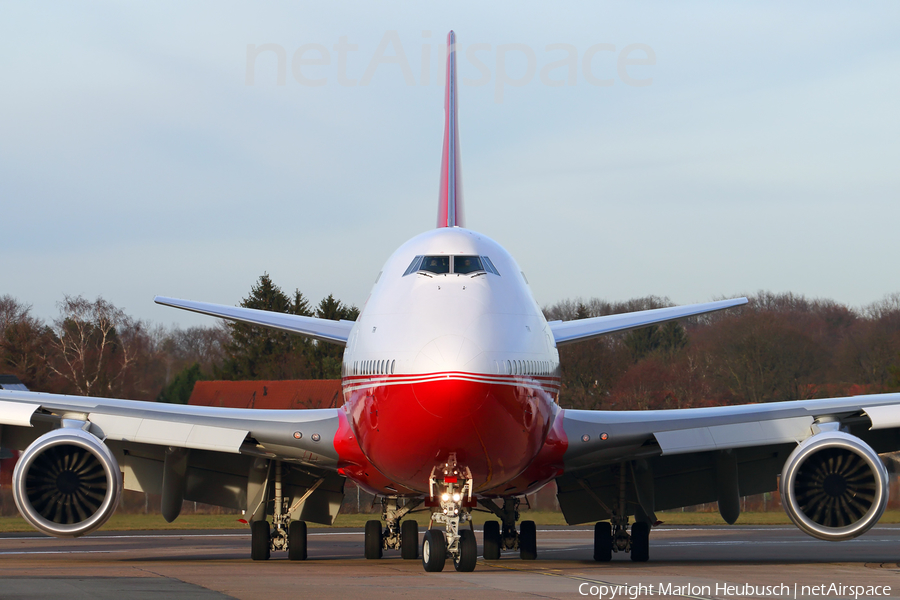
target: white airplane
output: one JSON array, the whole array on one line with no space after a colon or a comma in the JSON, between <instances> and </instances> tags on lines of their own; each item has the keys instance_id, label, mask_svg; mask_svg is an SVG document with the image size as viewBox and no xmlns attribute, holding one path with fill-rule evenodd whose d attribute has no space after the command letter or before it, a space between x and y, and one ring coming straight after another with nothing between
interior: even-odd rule
<instances>
[{"instance_id":1,"label":"white airplane","mask_svg":"<svg viewBox=\"0 0 900 600\"><path fill-rule=\"evenodd\" d=\"M502 549L518 549L523 560L537 558L535 522L519 521L520 498L556 480L560 506L568 524L595 522L593 559L608 562L614 552L628 552L634 561L646 561L656 511L715 501L725 522L736 522L742 496L780 489L787 514L802 531L824 540L843 540L863 534L878 521L887 504L889 480L878 453L900 449L900 394L665 411L590 411L559 408L560 367L557 346L745 304L745 298L548 324L515 260L496 241L463 227L457 115L455 37L448 35L445 127L438 226L406 242L387 260L357 321L336 321L158 297L155 302L218 317L273 328L344 346L342 383L345 405L340 409L277 411L188 406L0 390L0 444L23 451L14 473L14 498L23 517L36 528L55 537L80 536L96 530L113 514L122 488L160 494L163 517L174 521L185 499L243 510L251 524L251 558L267 559L272 551L287 550L290 560L307 558L306 522L332 524L342 502L344 480L350 479L382 498L382 521L372 520L365 527L365 558L379 559L384 549L399 548L404 559L421 558L426 571L442 571L449 556L458 571L472 571L479 555L470 514L478 505L498 517L484 525L483 557L497 561ZM420 544L415 512L424 512L429 525Z\"/></svg>"}]
</instances>

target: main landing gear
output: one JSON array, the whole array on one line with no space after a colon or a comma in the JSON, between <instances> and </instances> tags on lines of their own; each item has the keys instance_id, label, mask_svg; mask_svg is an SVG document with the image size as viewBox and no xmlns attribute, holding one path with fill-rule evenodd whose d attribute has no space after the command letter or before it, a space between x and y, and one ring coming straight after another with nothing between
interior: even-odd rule
<instances>
[{"instance_id":1,"label":"main landing gear","mask_svg":"<svg viewBox=\"0 0 900 600\"><path fill-rule=\"evenodd\" d=\"M516 523L519 518L519 512L520 498L505 497L501 507L492 500L481 499L480 504L498 517L500 521L486 521L484 527L484 534L483 555L486 560L499 560L502 550L519 550L521 560L533 560L537 559L536 528L534 521L522 521L517 532Z\"/></svg>"},{"instance_id":2,"label":"main landing gear","mask_svg":"<svg viewBox=\"0 0 900 600\"><path fill-rule=\"evenodd\" d=\"M251 521L251 560L269 560L272 551L287 551L289 560L307 560L307 524L303 521L291 521L290 516L290 509L287 504L288 499L283 496L282 489L282 465L280 461L276 461L274 465L274 509L273 522L274 528L265 520Z\"/></svg>"},{"instance_id":3,"label":"main landing gear","mask_svg":"<svg viewBox=\"0 0 900 600\"><path fill-rule=\"evenodd\" d=\"M651 518L655 521L655 516L647 516L639 506L638 513L641 519L632 524L630 534L628 530L629 518L627 513L625 496L626 482L626 470L623 465L620 469L620 481L619 498L615 509L612 513L611 522L599 522L595 524L593 559L599 562L611 561L613 552L629 552L631 560L637 562L646 562L649 558L649 536L651 527L650 522Z\"/></svg>"},{"instance_id":4,"label":"main landing gear","mask_svg":"<svg viewBox=\"0 0 900 600\"><path fill-rule=\"evenodd\" d=\"M378 559L382 557L384 549L400 549L402 559L418 559L418 523L414 520L406 520L401 523L401 519L422 503L422 500L413 500L400 507L397 498L384 498L382 505L382 518L386 525L383 530L381 520L368 520L365 527L365 559Z\"/></svg>"}]
</instances>

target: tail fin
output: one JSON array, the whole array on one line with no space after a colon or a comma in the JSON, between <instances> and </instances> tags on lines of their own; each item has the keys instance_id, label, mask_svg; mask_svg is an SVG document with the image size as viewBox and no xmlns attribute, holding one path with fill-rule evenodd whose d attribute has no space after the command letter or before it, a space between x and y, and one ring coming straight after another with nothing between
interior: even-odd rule
<instances>
[{"instance_id":1,"label":"tail fin","mask_svg":"<svg viewBox=\"0 0 900 600\"><path fill-rule=\"evenodd\" d=\"M447 54L445 100L445 127L443 145L440 194L437 227L464 227L462 192L462 182L457 115L456 40L454 31L450 31L447 38Z\"/></svg>"}]
</instances>

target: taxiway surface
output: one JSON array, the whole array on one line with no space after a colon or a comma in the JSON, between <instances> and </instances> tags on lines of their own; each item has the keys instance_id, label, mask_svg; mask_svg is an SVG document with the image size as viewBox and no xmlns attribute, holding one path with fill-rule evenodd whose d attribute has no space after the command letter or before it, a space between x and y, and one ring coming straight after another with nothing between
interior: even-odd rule
<instances>
[{"instance_id":1,"label":"taxiway surface","mask_svg":"<svg viewBox=\"0 0 900 600\"><path fill-rule=\"evenodd\" d=\"M749 597L725 592L723 585L784 586L779 594L749 594L753 597L854 597L850 594L802 594L805 585L891 586L890 597L900 597L900 526L879 526L857 540L835 543L817 541L791 527L661 527L651 535L651 562L633 564L626 555L615 555L610 564L592 562L592 528L538 527L538 561L521 561L515 552L504 553L500 561L479 561L474 573L456 573L450 560L442 573L423 573L421 561L401 560L397 551L386 551L384 560L363 560L363 533L356 529L309 529L309 561L287 562L285 553L274 553L270 561L250 561L248 531L101 532L76 540L62 540L31 533L0 534L0 599L19 600L37 598L80 600L186 598L206 599L235 598L253 600L299 596L317 598L384 598L407 597L436 599L583 598L595 587L609 599L613 585L644 585L644 590L619 588L618 596L716 598Z\"/></svg>"}]
</instances>

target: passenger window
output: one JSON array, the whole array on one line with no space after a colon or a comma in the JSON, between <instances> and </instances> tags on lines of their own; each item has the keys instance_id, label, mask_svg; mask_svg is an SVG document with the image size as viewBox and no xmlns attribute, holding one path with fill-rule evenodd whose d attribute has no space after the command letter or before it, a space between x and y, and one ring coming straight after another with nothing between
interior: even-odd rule
<instances>
[{"instance_id":1,"label":"passenger window","mask_svg":"<svg viewBox=\"0 0 900 600\"><path fill-rule=\"evenodd\" d=\"M453 272L459 274L467 274L484 271L484 270L480 256L469 256L463 255L453 257Z\"/></svg>"},{"instance_id":2,"label":"passenger window","mask_svg":"<svg viewBox=\"0 0 900 600\"><path fill-rule=\"evenodd\" d=\"M450 256L424 256L420 270L437 274L445 274L450 272Z\"/></svg>"}]
</instances>

